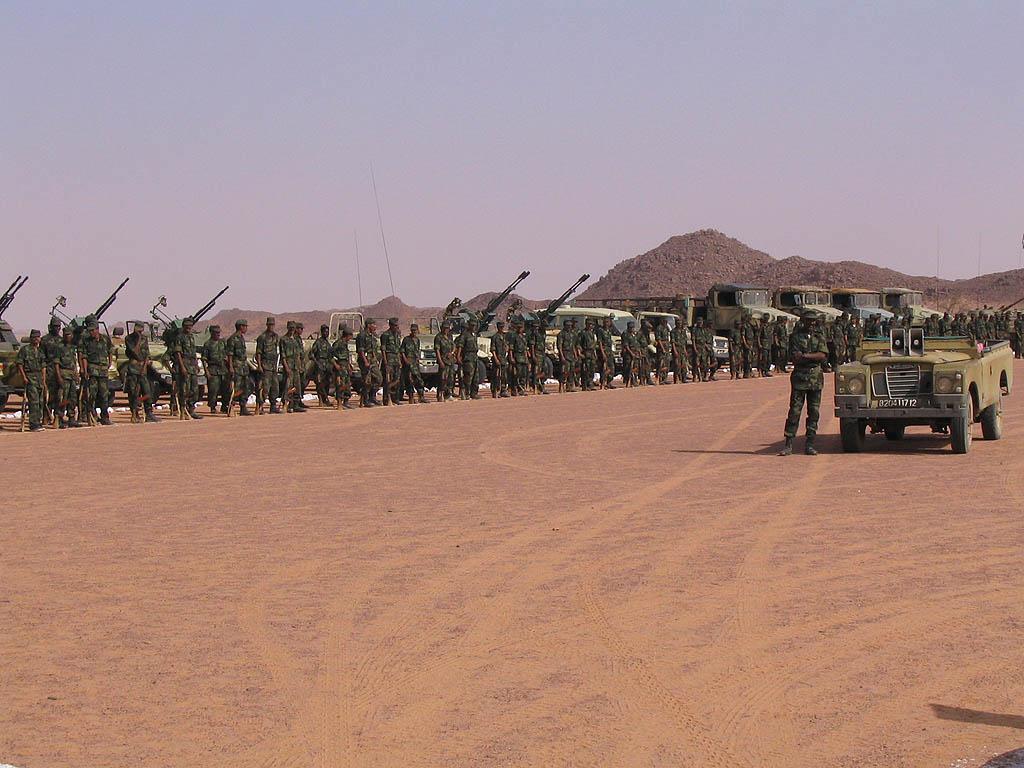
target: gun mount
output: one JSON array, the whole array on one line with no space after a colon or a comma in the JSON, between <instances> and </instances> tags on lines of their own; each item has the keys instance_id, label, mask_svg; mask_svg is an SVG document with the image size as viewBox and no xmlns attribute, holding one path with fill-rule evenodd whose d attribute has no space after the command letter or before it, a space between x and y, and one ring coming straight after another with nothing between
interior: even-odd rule
<instances>
[{"instance_id":1,"label":"gun mount","mask_svg":"<svg viewBox=\"0 0 1024 768\"><path fill-rule=\"evenodd\" d=\"M28 281L28 276L23 276L19 275L6 290L0 298L0 318L2 318L3 314L9 307L13 301L16 294L24 285Z\"/></svg>"}]
</instances>

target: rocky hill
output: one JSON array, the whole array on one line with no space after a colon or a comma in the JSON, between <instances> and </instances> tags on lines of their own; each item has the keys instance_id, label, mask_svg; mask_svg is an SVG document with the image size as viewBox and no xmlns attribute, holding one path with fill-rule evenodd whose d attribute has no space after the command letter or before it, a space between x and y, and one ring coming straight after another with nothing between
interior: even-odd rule
<instances>
[{"instance_id":1,"label":"rocky hill","mask_svg":"<svg viewBox=\"0 0 1024 768\"><path fill-rule=\"evenodd\" d=\"M908 287L924 291L927 305L942 309L1007 304L1024 296L1024 270L1014 270L963 280L946 280L933 277L913 276L891 269L856 261L824 262L793 256L779 260L715 230L703 230L671 238L653 250L621 262L579 296L590 299L688 294L702 296L716 282L743 282L763 284L772 287L789 284L878 288L886 286Z\"/></svg>"}]
</instances>

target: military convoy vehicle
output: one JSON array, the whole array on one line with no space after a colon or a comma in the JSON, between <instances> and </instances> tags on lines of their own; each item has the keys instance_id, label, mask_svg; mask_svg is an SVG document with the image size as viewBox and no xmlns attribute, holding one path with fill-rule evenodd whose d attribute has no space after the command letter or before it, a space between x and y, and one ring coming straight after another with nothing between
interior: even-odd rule
<instances>
[{"instance_id":1,"label":"military convoy vehicle","mask_svg":"<svg viewBox=\"0 0 1024 768\"><path fill-rule=\"evenodd\" d=\"M839 311L859 316L862 322L866 320L872 315L878 315L882 321L891 320L894 316L892 312L882 308L881 296L878 291L859 288L833 288L831 292L832 306Z\"/></svg>"},{"instance_id":2,"label":"military convoy vehicle","mask_svg":"<svg viewBox=\"0 0 1024 768\"><path fill-rule=\"evenodd\" d=\"M733 328L734 322L744 315L759 318L766 314L774 321L781 317L792 327L799 319L794 315L771 306L769 289L765 286L746 284L716 284L710 289L703 313L706 321L716 333L726 335Z\"/></svg>"},{"instance_id":3,"label":"military convoy vehicle","mask_svg":"<svg viewBox=\"0 0 1024 768\"><path fill-rule=\"evenodd\" d=\"M974 423L980 423L984 439L997 440L1002 436L1002 398L1010 394L1013 382L1013 354L1006 340L983 345L961 337L925 338L922 328L894 328L889 340L865 340L859 348L857 361L840 366L835 377L835 414L840 420L841 443L846 452L860 452L864 447L867 427L883 431L888 440L901 440L908 426L930 426L932 432L949 433L953 452L963 454L971 449Z\"/></svg>"},{"instance_id":4,"label":"military convoy vehicle","mask_svg":"<svg viewBox=\"0 0 1024 768\"><path fill-rule=\"evenodd\" d=\"M16 294L27 281L29 277L19 275L10 285L0 298L0 411L5 407L9 396L12 392L19 391L25 386L14 363L21 345L9 323L3 320L3 314L12 303Z\"/></svg>"},{"instance_id":5,"label":"military convoy vehicle","mask_svg":"<svg viewBox=\"0 0 1024 768\"><path fill-rule=\"evenodd\" d=\"M933 314L943 314L936 310L923 306L923 295L921 291L907 288L882 288L879 293L884 308L894 313L910 308L912 312L912 326L923 326L926 319Z\"/></svg>"},{"instance_id":6,"label":"military convoy vehicle","mask_svg":"<svg viewBox=\"0 0 1024 768\"><path fill-rule=\"evenodd\" d=\"M822 287L802 285L780 287L773 292L772 299L772 305L778 309L796 316L801 316L807 313L823 318L825 322L833 322L844 314L842 310L834 308L831 290Z\"/></svg>"}]
</instances>

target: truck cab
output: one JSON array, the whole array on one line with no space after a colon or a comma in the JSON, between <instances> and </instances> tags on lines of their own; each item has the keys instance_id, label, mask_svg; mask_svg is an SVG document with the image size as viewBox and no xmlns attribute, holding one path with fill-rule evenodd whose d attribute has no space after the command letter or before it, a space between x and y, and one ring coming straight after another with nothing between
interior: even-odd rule
<instances>
[{"instance_id":1,"label":"truck cab","mask_svg":"<svg viewBox=\"0 0 1024 768\"><path fill-rule=\"evenodd\" d=\"M774 291L772 298L772 305L776 308L793 315L799 316L805 313L813 313L829 322L833 322L842 316L842 311L833 307L833 298L830 290L822 287L802 285L780 287Z\"/></svg>"},{"instance_id":2,"label":"truck cab","mask_svg":"<svg viewBox=\"0 0 1024 768\"><path fill-rule=\"evenodd\" d=\"M715 284L709 291L706 309L707 319L714 331L720 334L728 334L734 322L743 315L759 317L767 313L773 322L782 317L792 327L799 318L794 315L771 306L769 289L765 286L745 284Z\"/></svg>"},{"instance_id":3,"label":"truck cab","mask_svg":"<svg viewBox=\"0 0 1024 768\"><path fill-rule=\"evenodd\" d=\"M859 316L862 322L866 320L872 315L877 315L884 321L890 321L894 316L892 312L882 307L881 295L878 291L859 288L832 288L831 293L832 306L839 311Z\"/></svg>"},{"instance_id":4,"label":"truck cab","mask_svg":"<svg viewBox=\"0 0 1024 768\"><path fill-rule=\"evenodd\" d=\"M942 315L942 312L923 306L923 292L908 288L891 288L883 288L879 292L882 304L889 311L894 313L910 308L912 312L912 326L923 326L926 319L933 314Z\"/></svg>"}]
</instances>

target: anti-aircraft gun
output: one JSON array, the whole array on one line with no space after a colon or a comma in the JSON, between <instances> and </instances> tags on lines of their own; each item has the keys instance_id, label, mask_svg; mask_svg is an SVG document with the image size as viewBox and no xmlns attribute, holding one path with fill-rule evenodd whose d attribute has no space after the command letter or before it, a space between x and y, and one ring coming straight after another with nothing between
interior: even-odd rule
<instances>
[{"instance_id":1,"label":"anti-aircraft gun","mask_svg":"<svg viewBox=\"0 0 1024 768\"><path fill-rule=\"evenodd\" d=\"M511 307L507 317L508 322L523 322L538 321L544 325L548 324L550 318L558 308L564 304L573 293L585 282L590 279L590 274L583 274L562 294L551 302L544 308L538 311L525 310L521 302L517 302Z\"/></svg>"},{"instance_id":2,"label":"anti-aircraft gun","mask_svg":"<svg viewBox=\"0 0 1024 768\"><path fill-rule=\"evenodd\" d=\"M523 281L531 274L529 270L525 270L502 291L494 296L482 310L477 311L464 306L458 297L454 298L445 309L441 319L451 321L454 334L460 334L470 319L478 322L478 332L482 335L489 330L490 324L494 321L498 307L515 289Z\"/></svg>"},{"instance_id":3,"label":"anti-aircraft gun","mask_svg":"<svg viewBox=\"0 0 1024 768\"><path fill-rule=\"evenodd\" d=\"M2 319L4 313L12 303L16 294L27 281L29 277L19 275L4 292L0 299L0 411L5 406L10 390L18 388L19 384L13 380L17 377L17 370L13 363L21 345L14 333L11 325Z\"/></svg>"},{"instance_id":4,"label":"anti-aircraft gun","mask_svg":"<svg viewBox=\"0 0 1024 768\"><path fill-rule=\"evenodd\" d=\"M164 343L170 343L176 333L182 328L183 318L171 317L161 310L167 307L167 296L161 295L151 309L150 313L153 319L164 326L162 336ZM230 286L225 286L193 314L187 316L195 322L199 321L210 312L220 297L228 290Z\"/></svg>"},{"instance_id":5,"label":"anti-aircraft gun","mask_svg":"<svg viewBox=\"0 0 1024 768\"><path fill-rule=\"evenodd\" d=\"M67 300L65 296L59 296L50 311L50 315L73 329L76 343L80 338L87 322L91 320L99 322L110 307L116 300L119 293L130 279L126 277L100 305L94 312L85 316L70 316L62 311L67 305Z\"/></svg>"}]
</instances>

